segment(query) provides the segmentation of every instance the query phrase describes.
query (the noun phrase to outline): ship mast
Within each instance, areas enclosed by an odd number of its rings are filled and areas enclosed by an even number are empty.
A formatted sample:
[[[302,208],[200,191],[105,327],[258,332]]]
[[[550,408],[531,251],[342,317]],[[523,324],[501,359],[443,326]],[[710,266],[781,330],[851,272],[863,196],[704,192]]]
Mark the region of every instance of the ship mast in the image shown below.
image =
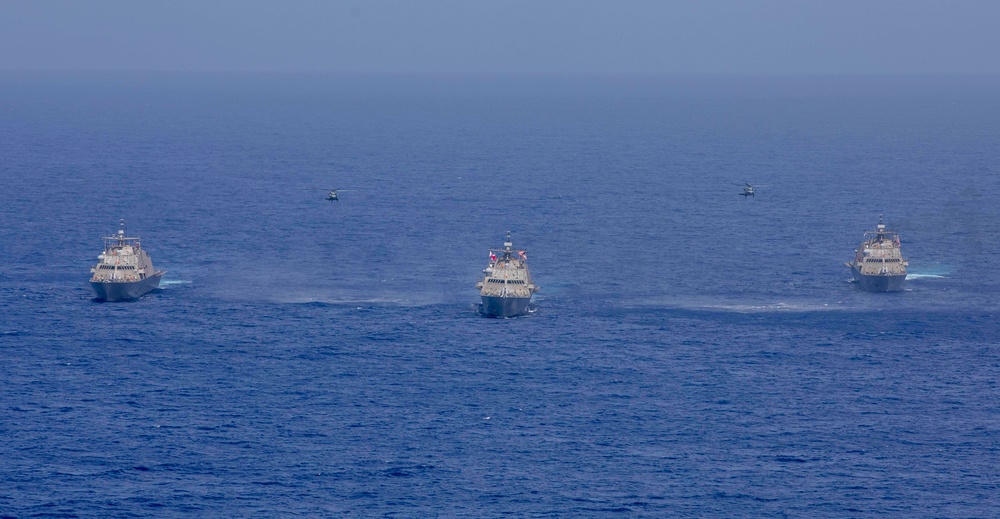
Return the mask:
[[[886,227],[884,223],[884,215],[880,214],[879,218],[879,222],[877,226],[877,236],[880,241],[886,233]]]
[[[120,219],[120,228],[118,232],[117,237],[119,247],[124,246],[125,236],[125,228],[124,219]]]

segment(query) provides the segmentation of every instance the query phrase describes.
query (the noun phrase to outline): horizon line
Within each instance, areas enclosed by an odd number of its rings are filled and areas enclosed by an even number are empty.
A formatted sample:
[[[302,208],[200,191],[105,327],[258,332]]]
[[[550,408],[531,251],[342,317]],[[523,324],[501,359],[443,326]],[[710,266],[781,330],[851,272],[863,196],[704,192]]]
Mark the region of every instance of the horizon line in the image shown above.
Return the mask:
[[[107,74],[111,75],[134,74],[221,75],[304,76],[356,78],[395,78],[404,77],[418,79],[571,79],[630,79],[634,80],[738,78],[743,79],[788,78],[811,79],[847,78],[1000,78],[1000,73],[982,72],[757,72],[753,73],[741,72],[612,73],[588,72],[533,72],[529,71],[509,72],[407,71],[360,71],[236,69],[224,70],[192,69],[124,69],[42,68],[0,68],[0,74]]]

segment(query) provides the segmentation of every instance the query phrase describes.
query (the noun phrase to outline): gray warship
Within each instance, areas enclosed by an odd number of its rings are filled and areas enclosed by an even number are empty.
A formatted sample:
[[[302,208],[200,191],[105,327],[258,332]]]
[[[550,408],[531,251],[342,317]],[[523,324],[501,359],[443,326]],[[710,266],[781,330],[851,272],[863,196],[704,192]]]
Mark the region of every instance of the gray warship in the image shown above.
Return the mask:
[[[527,263],[527,254],[525,250],[515,250],[512,245],[510,230],[501,249],[489,249],[490,259],[489,266],[483,270],[484,277],[475,285],[480,291],[482,302],[480,309],[481,313],[487,316],[507,318],[527,314],[532,294],[538,291],[539,287],[532,282]]]
[[[123,219],[117,235],[104,237],[104,250],[98,257],[99,263],[90,269],[93,275],[90,282],[99,300],[112,302],[136,299],[157,288],[164,271],[154,270],[150,257],[141,247],[139,238],[126,236]]]
[[[897,232],[887,230],[881,214],[875,231],[865,231],[865,239],[859,248],[855,252],[855,260],[844,264],[851,269],[856,284],[865,290],[875,292],[896,291],[900,290],[906,277],[906,269],[908,262],[902,257],[899,237]]]

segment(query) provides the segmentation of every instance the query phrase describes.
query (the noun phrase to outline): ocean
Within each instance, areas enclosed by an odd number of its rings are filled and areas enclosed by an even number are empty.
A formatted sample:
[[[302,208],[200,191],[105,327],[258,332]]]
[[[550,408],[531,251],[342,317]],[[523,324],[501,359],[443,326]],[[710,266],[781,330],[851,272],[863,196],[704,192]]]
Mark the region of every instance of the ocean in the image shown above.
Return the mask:
[[[2,73],[0,85],[0,517],[990,517],[1000,515],[1000,169],[1000,79],[971,77],[553,78],[369,77],[276,74]],[[166,274],[159,290],[131,303],[97,303],[87,282],[105,236],[117,231],[120,218]],[[475,283],[507,230],[527,253],[538,292],[531,315],[510,319],[482,318]],[[845,265],[880,215],[899,232],[910,275],[900,293],[874,294],[857,290]],[[744,181],[759,186],[755,198],[739,197]],[[331,188],[340,188],[340,201],[323,200]]]

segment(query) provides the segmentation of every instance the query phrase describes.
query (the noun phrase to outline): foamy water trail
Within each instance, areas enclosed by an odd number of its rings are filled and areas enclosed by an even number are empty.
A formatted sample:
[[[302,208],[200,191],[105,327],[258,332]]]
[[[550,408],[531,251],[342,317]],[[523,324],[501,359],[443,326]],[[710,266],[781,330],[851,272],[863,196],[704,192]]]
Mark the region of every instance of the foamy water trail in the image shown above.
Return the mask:
[[[946,279],[946,276],[937,274],[928,274],[908,273],[905,280],[935,279]]]
[[[185,285],[189,285],[193,282],[189,280],[162,280],[159,284],[159,288],[166,288],[176,286]]]

